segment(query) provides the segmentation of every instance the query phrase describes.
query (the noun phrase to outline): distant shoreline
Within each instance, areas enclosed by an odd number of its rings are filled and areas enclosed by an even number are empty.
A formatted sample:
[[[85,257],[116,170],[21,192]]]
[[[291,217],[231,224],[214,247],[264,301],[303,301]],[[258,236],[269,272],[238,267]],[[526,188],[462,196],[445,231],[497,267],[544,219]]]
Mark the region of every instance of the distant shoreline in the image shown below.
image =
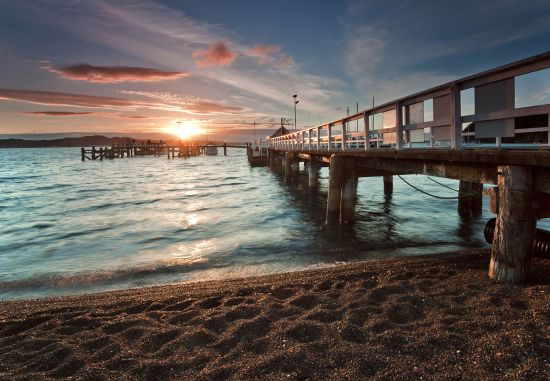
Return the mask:
[[[108,137],[101,135],[92,135],[94,136],[75,137],[55,139],[34,140],[22,139],[17,139],[13,138],[9,139],[0,139],[0,148],[50,148],[73,147],[99,146],[126,143],[129,141],[144,140],[142,139],[135,139],[128,137]]]
[[[545,336],[550,295],[550,261],[544,260],[536,262],[531,282],[521,286],[508,286],[492,282],[487,275],[489,250],[469,250],[438,255],[369,261],[327,268],[242,279],[159,286],[84,295],[4,302],[0,303],[0,378],[19,379],[37,378],[108,379],[229,379],[233,380],[266,379],[316,380],[321,379],[494,379],[508,376],[514,379],[549,379]]]

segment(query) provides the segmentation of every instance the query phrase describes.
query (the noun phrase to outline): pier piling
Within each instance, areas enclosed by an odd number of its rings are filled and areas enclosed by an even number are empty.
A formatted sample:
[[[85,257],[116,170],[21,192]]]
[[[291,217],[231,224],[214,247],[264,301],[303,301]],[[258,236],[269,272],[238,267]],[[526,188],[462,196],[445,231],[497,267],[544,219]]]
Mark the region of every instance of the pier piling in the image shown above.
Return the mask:
[[[355,160],[352,158],[346,158],[345,163],[345,178],[343,182],[341,203],[340,212],[340,224],[349,224],[353,223],[355,215],[356,195],[358,179]]]
[[[481,215],[482,209],[482,202],[483,184],[474,182],[470,182],[461,180],[459,183],[459,193],[461,196],[458,200],[458,212],[460,216],[477,216]]]
[[[327,202],[326,225],[333,225],[338,224],[340,217],[340,211],[342,196],[342,190],[344,181],[345,157],[333,154],[330,159],[329,176],[329,182]]]
[[[393,192],[393,176],[383,176],[384,191],[384,195],[387,196],[391,196]]]
[[[313,158],[311,158],[309,163],[308,174],[308,183],[309,191],[313,193],[317,191],[319,183],[319,172],[321,168],[321,164],[316,160]]]
[[[527,167],[513,166],[498,166],[499,212],[497,217],[492,249],[489,271],[489,277],[499,282],[514,283],[520,283],[524,281],[530,269],[533,242],[535,235],[536,225],[533,212],[533,182],[531,169]]]
[[[294,155],[292,152],[286,152],[284,158],[284,167],[285,181],[289,182],[292,178],[293,169]]]

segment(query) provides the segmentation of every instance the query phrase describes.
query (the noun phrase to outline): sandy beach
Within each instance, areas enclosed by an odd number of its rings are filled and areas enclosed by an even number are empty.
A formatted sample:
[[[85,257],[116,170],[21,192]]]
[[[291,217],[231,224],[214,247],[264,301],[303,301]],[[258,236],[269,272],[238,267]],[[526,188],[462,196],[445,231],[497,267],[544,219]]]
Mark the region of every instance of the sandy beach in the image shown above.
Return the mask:
[[[550,380],[550,262],[536,260],[532,280],[524,286],[497,285],[486,276],[490,254],[485,250],[413,258],[371,261],[324,269],[237,280],[164,286],[70,297],[0,303],[0,380],[38,380],[61,379],[90,380],[333,380],[399,379],[424,380],[475,379]]]

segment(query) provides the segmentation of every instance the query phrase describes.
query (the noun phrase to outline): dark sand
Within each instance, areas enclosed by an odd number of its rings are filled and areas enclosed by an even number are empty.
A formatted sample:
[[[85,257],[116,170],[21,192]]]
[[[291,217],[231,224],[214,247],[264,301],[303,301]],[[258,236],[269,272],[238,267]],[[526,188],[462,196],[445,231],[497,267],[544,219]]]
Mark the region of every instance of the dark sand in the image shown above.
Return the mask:
[[[227,380],[270,380],[457,379],[468,380],[493,379],[550,380],[550,261],[535,262],[535,274],[530,283],[523,286],[496,285],[486,277],[488,251],[476,251],[419,258],[372,261],[326,269],[239,280],[166,286],[63,298],[0,303],[0,380],[76,379],[97,380]]]

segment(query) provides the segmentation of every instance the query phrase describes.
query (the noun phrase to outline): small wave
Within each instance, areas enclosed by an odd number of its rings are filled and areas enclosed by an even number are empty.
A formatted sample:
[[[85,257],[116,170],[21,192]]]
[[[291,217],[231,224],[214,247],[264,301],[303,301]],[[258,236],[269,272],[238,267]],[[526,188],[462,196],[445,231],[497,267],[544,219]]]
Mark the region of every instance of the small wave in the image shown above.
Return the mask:
[[[98,232],[110,230],[114,228],[116,226],[104,226],[106,227],[101,227],[93,229],[77,231],[66,234],[61,236],[55,237],[56,241],[58,238],[59,240],[71,238],[85,235],[92,234]]]
[[[49,190],[54,189],[65,188],[73,186],[73,184],[64,184],[60,183],[62,184],[52,184],[44,186],[40,186],[35,188],[32,189],[34,190]]]
[[[41,276],[33,278],[9,281],[0,281],[0,292],[6,293],[20,289],[31,289],[62,288],[100,286],[106,286],[114,284],[140,280],[150,277],[172,275],[181,273],[183,274],[196,271],[209,270],[226,267],[228,264],[220,258],[202,258],[199,260],[192,258],[193,259],[181,260],[177,263],[167,264],[152,264],[126,269],[120,269],[104,271],[85,272],[68,275],[57,275]]]

